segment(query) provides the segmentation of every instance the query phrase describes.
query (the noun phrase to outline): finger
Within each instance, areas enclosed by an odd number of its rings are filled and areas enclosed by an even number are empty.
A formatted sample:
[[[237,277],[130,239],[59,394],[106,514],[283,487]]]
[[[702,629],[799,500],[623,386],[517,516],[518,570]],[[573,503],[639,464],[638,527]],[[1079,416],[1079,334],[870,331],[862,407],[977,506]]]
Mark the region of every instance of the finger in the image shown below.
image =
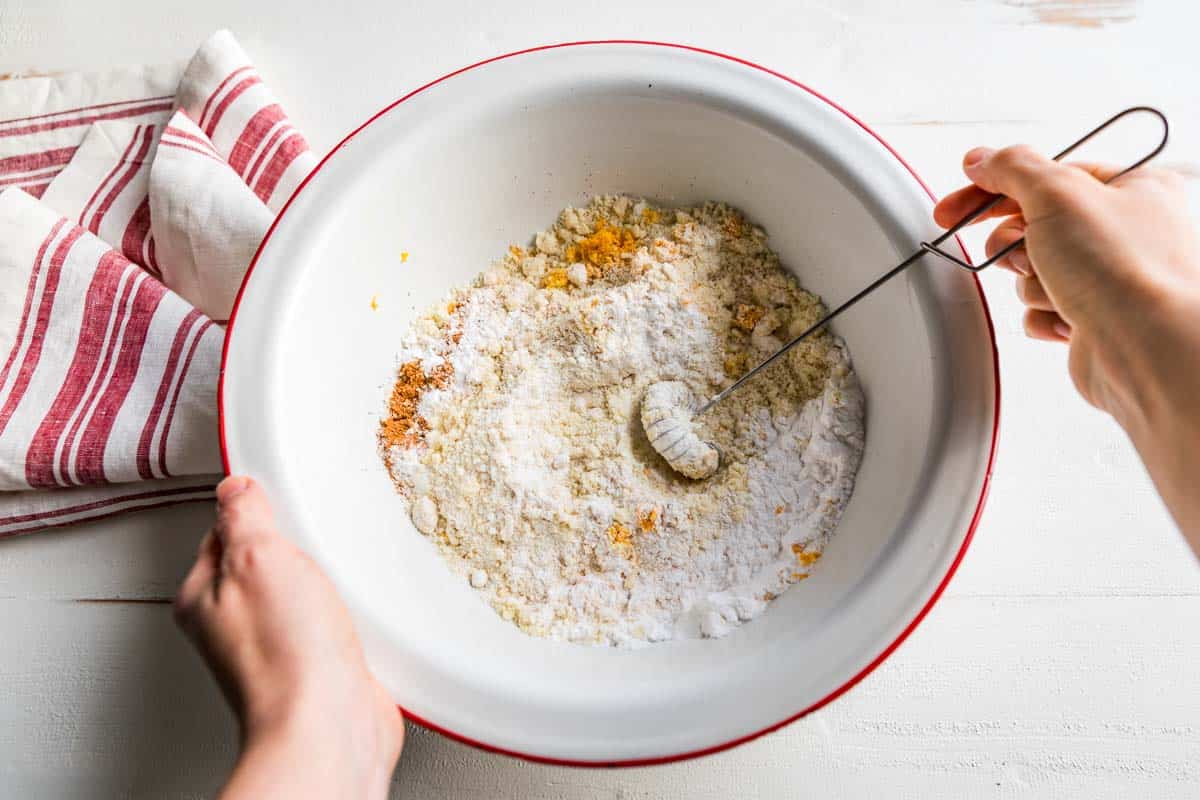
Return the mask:
[[[974,184],[957,190],[947,195],[934,207],[934,222],[949,229],[995,195]],[[1082,161],[1070,161],[1062,164],[1106,183],[1124,171],[1124,167],[1105,163]],[[1005,197],[1001,202],[972,221],[972,224],[993,218],[1008,216],[1022,212],[1020,206],[1012,197]],[[1144,174],[1149,171],[1144,169],[1140,173]]]
[[[986,257],[990,259],[1025,236],[1026,224],[1023,216],[1014,216],[997,226],[992,232],[986,242],[985,249]],[[1021,275],[1032,275],[1032,267],[1025,248],[1023,244],[1006,255],[996,263]]]
[[[963,162],[964,172],[976,185],[987,191],[1006,195],[1017,202],[1027,220],[1035,220],[1059,210],[1065,196],[1077,189],[1082,175],[1081,171],[1055,162],[1024,144],[997,150],[986,148],[975,148],[967,153]]]
[[[1047,294],[1039,279],[1035,276],[1019,276],[1016,280],[1016,289],[1018,296],[1025,305],[1032,309],[1044,311],[1056,311],[1056,306]]]
[[[934,219],[937,224],[945,228],[954,226],[981,205],[995,196],[975,186],[971,185],[957,190],[947,195],[934,207]],[[1008,216],[1021,212],[1019,205],[1012,198],[1004,198],[1001,202],[973,220],[971,224],[993,218]]]
[[[1121,173],[1126,168],[1106,163],[1083,161],[1070,161],[1065,164],[1070,167],[1085,173],[1102,182],[1107,182]]]
[[[215,529],[223,544],[227,548],[257,540],[272,538],[276,535],[272,511],[263,491],[251,478],[240,476],[232,476],[223,480],[216,489],[218,519]]]
[[[1024,328],[1027,335],[1031,338],[1045,341],[1066,342],[1070,340],[1071,330],[1069,325],[1055,312],[1032,309],[1026,312],[1024,318]]]
[[[196,560],[181,584],[175,598],[174,604],[177,621],[185,622],[205,594],[213,590],[219,578],[219,567],[222,553],[221,541],[211,528],[203,538],[199,547]]]

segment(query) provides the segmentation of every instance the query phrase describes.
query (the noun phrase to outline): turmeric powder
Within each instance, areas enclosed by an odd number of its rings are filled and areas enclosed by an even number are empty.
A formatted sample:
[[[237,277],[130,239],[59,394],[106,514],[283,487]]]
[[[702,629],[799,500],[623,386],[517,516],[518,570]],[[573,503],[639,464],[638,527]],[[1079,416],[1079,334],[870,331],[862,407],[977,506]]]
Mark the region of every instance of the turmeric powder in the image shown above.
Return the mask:
[[[659,513],[658,508],[650,508],[646,509],[639,509],[637,513],[637,524],[643,533],[648,533],[654,530],[657,524]]]
[[[810,552],[806,551],[804,545],[797,543],[791,545],[792,551],[796,556],[799,563],[804,566],[809,566],[816,562],[821,556],[821,552]]]
[[[589,278],[595,278],[602,274],[605,268],[617,261],[623,254],[635,252],[638,244],[637,238],[631,230],[620,226],[612,227],[602,216],[597,221],[593,232],[567,248],[566,257],[569,262],[583,262],[587,268]]]
[[[551,289],[565,289],[569,283],[568,272],[566,268],[556,268],[548,271],[542,281],[542,288]]]
[[[606,532],[611,544],[615,546],[632,546],[632,532],[624,525],[618,521],[613,521]]]

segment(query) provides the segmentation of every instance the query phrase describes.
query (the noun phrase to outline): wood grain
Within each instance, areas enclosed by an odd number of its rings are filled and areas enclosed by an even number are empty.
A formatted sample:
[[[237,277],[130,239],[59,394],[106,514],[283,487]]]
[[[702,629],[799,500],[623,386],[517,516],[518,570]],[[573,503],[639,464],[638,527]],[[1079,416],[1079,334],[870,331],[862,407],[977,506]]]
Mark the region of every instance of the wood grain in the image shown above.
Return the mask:
[[[1030,22],[1046,25],[1055,25],[1087,29],[1099,28],[1112,24],[1128,22],[1135,18],[1136,6],[1133,0],[1005,0],[1009,5],[1030,10],[1033,18]]]
[[[942,603],[891,660],[847,696],[810,718],[734,751],[687,764],[620,772],[548,768],[489,755],[413,729],[394,787],[394,798],[558,798],[921,798],[1187,798],[1200,796],[1200,698],[1194,672],[1200,660],[1200,567],[1180,539],[1122,432],[1074,395],[1062,349],[1025,341],[1010,277],[995,271],[982,277],[997,326],[1004,391],[1000,449],[989,506],[970,552]],[[339,6],[335,16],[315,0],[254,4],[223,0],[174,8],[144,0],[80,4],[60,0],[9,0],[0,6],[0,72],[67,68],[180,58],[215,27],[232,26],[318,150],[407,89],[476,59],[536,44],[584,38],[627,37],[688,42],[749,57],[818,87],[879,129],[940,194],[961,184],[958,156],[971,146],[1025,141],[1052,151],[1125,104],[1154,103],[1169,112],[1175,131],[1169,160],[1200,163],[1200,111],[1186,77],[1200,73],[1200,54],[1192,43],[1200,18],[1196,3],[1124,3],[763,0],[754,4],[529,1],[521,5],[373,0]],[[146,513],[0,544],[0,797],[210,797],[234,755],[234,727],[211,681],[172,624],[167,605],[212,514],[200,506]],[[1140,142],[1134,130],[1108,141],[1100,155],[1116,159]],[[979,253],[982,231],[967,239]]]
[[[1178,667],[1200,660],[1200,638],[1180,634],[1193,625],[1196,605],[1191,598],[1039,598],[1020,600],[956,597],[946,600],[896,657],[843,699],[811,717],[734,751],[693,763],[630,771],[578,770],[539,766],[482,753],[413,727],[394,785],[394,797],[513,798],[667,797],[716,800],[734,797],[796,797],[803,788],[833,797],[870,797],[886,786],[890,798],[1185,797],[1200,779],[1200,697]],[[26,797],[196,797],[211,792],[233,757],[236,737],[232,722],[209,676],[174,628],[167,608],[142,605],[87,606],[46,600],[0,600],[0,624],[7,645],[0,651],[0,680],[17,702],[0,703],[0,758],[8,787],[17,778]]]

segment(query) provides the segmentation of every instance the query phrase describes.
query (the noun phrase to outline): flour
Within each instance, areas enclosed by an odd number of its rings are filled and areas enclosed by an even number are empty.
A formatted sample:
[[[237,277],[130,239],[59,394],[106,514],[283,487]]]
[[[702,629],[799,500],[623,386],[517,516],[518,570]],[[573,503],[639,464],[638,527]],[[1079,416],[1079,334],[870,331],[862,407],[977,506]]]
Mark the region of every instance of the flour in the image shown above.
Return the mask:
[[[823,305],[782,269],[762,230],[720,203],[676,212],[625,197],[601,197],[583,209],[566,208],[553,228],[538,234],[528,251],[514,246],[502,261],[417,320],[400,347],[403,367],[381,435],[385,460],[400,491],[411,499],[414,523],[439,549],[453,573],[472,587],[503,617],[533,635],[580,642],[629,646],[681,637],[720,636],[761,612],[773,598],[810,574],[850,497],[863,446],[863,398],[843,344],[824,332],[812,337],[697,422],[697,433],[721,450],[721,469],[698,482],[677,475],[650,447],[639,421],[639,402],[650,383],[679,380],[697,397],[707,397],[823,315]]]

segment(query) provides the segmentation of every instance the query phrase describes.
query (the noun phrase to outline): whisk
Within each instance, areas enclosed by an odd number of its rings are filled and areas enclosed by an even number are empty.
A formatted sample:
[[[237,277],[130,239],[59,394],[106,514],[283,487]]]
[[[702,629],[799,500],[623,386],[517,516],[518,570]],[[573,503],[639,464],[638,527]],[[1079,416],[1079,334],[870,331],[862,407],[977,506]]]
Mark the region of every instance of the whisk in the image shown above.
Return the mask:
[[[1024,244],[1024,237],[1011,243],[980,264],[974,265],[941,248],[946,241],[1005,199],[1005,195],[992,195],[939,236],[930,241],[922,241],[913,253],[821,318],[708,400],[701,404],[686,384],[680,381],[661,381],[648,386],[641,404],[641,421],[649,442],[676,472],[693,479],[703,479],[715,474],[721,463],[721,452],[716,446],[702,438],[696,426],[696,419],[724,400],[799,344],[887,282],[907,269],[929,252],[961,268],[974,272],[982,271]],[[1135,106],[1124,110],[1107,119],[1054,156],[1054,160],[1060,160],[1121,119],[1136,114],[1150,114],[1162,124],[1161,139],[1152,150],[1104,182],[1109,182],[1143,165],[1162,152],[1168,141],[1169,127],[1165,114],[1150,106]]]

